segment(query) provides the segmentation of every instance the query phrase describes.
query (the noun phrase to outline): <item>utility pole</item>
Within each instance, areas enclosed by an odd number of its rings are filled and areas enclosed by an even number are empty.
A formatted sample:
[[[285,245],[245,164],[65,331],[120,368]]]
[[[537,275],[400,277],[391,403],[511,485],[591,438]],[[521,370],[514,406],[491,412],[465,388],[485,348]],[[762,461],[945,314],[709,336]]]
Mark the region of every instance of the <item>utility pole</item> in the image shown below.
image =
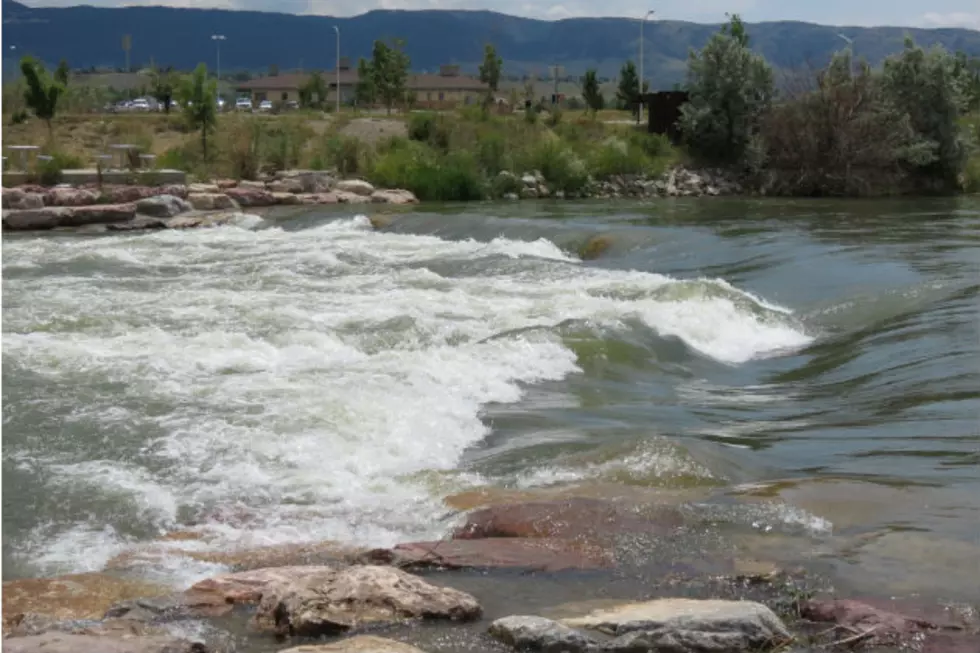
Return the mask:
[[[640,22],[639,67],[638,94],[639,98],[638,111],[638,124],[642,123],[643,117],[644,67],[644,25],[648,17],[654,14],[654,10],[648,10]]]
[[[339,26],[335,25],[333,27],[336,34],[336,61],[335,65],[336,87],[336,112],[339,116],[341,103],[341,92],[340,69],[340,33]]]

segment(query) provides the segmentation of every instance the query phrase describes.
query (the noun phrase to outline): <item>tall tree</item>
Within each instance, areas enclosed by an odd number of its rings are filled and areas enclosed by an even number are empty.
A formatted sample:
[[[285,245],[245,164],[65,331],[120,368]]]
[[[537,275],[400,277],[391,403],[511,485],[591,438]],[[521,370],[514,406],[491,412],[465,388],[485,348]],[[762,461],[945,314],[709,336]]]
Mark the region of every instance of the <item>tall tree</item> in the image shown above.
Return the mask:
[[[155,68],[151,71],[152,89],[152,94],[155,99],[163,105],[165,114],[169,114],[173,96],[175,91],[175,81],[172,69],[169,65],[166,69],[162,70]]]
[[[479,66],[479,77],[480,81],[488,85],[488,97],[492,99],[498,90],[500,78],[502,72],[503,60],[497,53],[494,46],[488,42],[485,47],[483,63]]]
[[[404,42],[400,40],[395,40],[390,44],[380,40],[376,40],[373,47],[371,64],[371,77],[377,97],[386,107],[389,114],[396,103],[404,100],[410,59],[403,49]]]
[[[594,117],[598,111],[604,108],[604,98],[600,90],[596,69],[587,70],[582,80],[582,93],[584,101]]]
[[[21,59],[20,66],[22,75],[26,85],[24,93],[25,104],[30,108],[37,117],[45,121],[49,132],[49,136],[53,141],[53,130],[52,121],[56,114],[58,102],[66,90],[67,76],[67,65],[63,62],[54,75],[50,75],[41,62],[30,56],[26,56]]]
[[[201,131],[202,152],[206,161],[208,155],[207,142],[207,135],[215,127],[217,120],[217,81],[208,78],[207,66],[201,62],[191,74],[183,79],[179,91],[179,95],[183,108],[184,114],[191,126]]]
[[[620,70],[619,81],[616,97],[619,108],[623,110],[629,110],[636,113],[639,101],[639,80],[635,64],[632,60],[627,60]]]
[[[323,78],[319,72],[312,73],[307,81],[299,90],[300,105],[304,108],[319,108],[323,106],[328,94],[327,86]]]
[[[761,153],[758,140],[759,125],[771,104],[774,91],[773,71],[763,58],[749,49],[749,38],[740,17],[736,14],[714,35],[700,52],[692,52],[689,58],[687,80],[689,100],[682,108],[681,126],[691,152],[704,160],[728,164],[742,163],[756,165],[762,161],[748,162],[749,154]]]
[[[374,103],[376,99],[376,94],[373,79],[373,74],[370,61],[360,57],[358,64],[357,72],[358,74],[358,81],[355,90],[355,99],[358,105],[369,105]]]

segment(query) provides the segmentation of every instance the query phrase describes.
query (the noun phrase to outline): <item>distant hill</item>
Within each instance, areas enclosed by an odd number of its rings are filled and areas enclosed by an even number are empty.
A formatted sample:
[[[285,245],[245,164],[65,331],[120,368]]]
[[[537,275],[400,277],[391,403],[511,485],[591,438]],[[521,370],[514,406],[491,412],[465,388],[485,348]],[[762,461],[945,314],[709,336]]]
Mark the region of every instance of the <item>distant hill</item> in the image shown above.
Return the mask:
[[[334,25],[341,27],[342,55],[355,59],[368,54],[375,38],[403,37],[414,70],[436,70],[440,64],[455,63],[472,72],[481,60],[483,45],[492,41],[505,61],[505,74],[533,73],[546,77],[549,64],[561,64],[568,75],[580,75],[586,68],[597,67],[602,75],[615,76],[624,60],[638,56],[639,21],[623,18],[579,18],[551,22],[517,17],[486,11],[373,11],[350,19],[226,10],[149,7],[99,8],[87,6],[60,8],[31,8],[12,0],[3,0],[3,53],[8,66],[12,57],[29,52],[50,63],[64,58],[75,68],[94,66],[124,66],[122,39],[126,33],[132,36],[131,65],[135,67],[153,62],[185,69],[203,61],[213,68],[216,56],[211,34],[224,34],[221,53],[222,70],[265,70],[273,63],[283,69],[321,69],[334,67]],[[790,69],[821,64],[844,45],[839,33],[854,39],[855,52],[875,64],[900,48],[907,32],[923,45],[939,44],[980,56],[980,32],[963,29],[928,29],[835,27],[788,21],[749,24],[753,46],[778,68]],[[683,79],[689,49],[701,47],[719,26],[675,21],[651,21],[645,27],[645,68],[653,86],[666,89]]]

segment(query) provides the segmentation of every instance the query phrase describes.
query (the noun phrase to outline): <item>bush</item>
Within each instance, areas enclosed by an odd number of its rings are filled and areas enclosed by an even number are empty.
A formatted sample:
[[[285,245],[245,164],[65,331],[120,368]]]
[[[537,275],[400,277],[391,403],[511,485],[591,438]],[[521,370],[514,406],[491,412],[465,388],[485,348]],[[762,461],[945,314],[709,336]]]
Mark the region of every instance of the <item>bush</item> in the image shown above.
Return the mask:
[[[617,138],[608,138],[592,150],[589,162],[592,173],[597,179],[603,179],[619,175],[634,175],[643,174],[650,166],[650,160],[643,151],[637,146]]]
[[[47,155],[52,157],[51,160],[38,161],[37,166],[37,178],[40,184],[47,186],[52,186],[62,182],[63,170],[84,168],[84,163],[80,157],[59,151],[52,151]]]
[[[427,145],[416,141],[399,142],[390,142],[386,152],[380,154],[368,176],[371,182],[384,187],[409,189],[422,201],[466,201],[483,199],[486,195],[485,182],[474,155],[466,152],[454,152],[444,156]]]
[[[261,126],[257,120],[235,120],[221,135],[222,139],[219,143],[219,150],[225,155],[229,173],[232,178],[239,179],[253,180],[257,178],[260,170],[261,162],[262,132]]]
[[[342,135],[333,135],[323,140],[318,151],[314,155],[311,161],[311,168],[319,170],[334,169],[342,176],[349,176],[361,174],[370,167],[371,159],[371,152],[369,147],[356,138]]]
[[[556,136],[552,135],[532,144],[525,153],[521,161],[521,170],[526,172],[535,170],[540,171],[546,180],[555,190],[560,190],[566,193],[576,193],[582,190],[588,183],[588,174],[584,162]]]

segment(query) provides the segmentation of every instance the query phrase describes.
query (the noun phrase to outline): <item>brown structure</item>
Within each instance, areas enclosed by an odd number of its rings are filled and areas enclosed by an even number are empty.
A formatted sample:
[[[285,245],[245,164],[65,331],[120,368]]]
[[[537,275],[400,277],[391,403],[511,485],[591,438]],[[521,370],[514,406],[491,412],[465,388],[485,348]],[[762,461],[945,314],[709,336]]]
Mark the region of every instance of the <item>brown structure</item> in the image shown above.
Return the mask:
[[[439,74],[416,74],[407,76],[406,85],[408,93],[413,95],[416,106],[428,108],[452,108],[458,106],[478,103],[488,91],[487,85],[473,77],[461,75],[457,65],[441,66]],[[299,101],[299,89],[307,83],[312,73],[290,73],[258,78],[240,84],[235,90],[242,96],[249,96],[256,105],[263,100],[280,101]],[[353,102],[359,78],[356,68],[351,67],[348,59],[343,57],[340,61],[340,86],[341,102],[345,104]],[[338,90],[336,69],[320,73],[328,89],[327,104],[335,102]]]
[[[678,122],[681,116],[681,107],[690,99],[687,91],[664,91],[660,92],[644,94],[643,100],[648,112],[648,132],[667,135],[673,144],[680,144],[681,134]]]

